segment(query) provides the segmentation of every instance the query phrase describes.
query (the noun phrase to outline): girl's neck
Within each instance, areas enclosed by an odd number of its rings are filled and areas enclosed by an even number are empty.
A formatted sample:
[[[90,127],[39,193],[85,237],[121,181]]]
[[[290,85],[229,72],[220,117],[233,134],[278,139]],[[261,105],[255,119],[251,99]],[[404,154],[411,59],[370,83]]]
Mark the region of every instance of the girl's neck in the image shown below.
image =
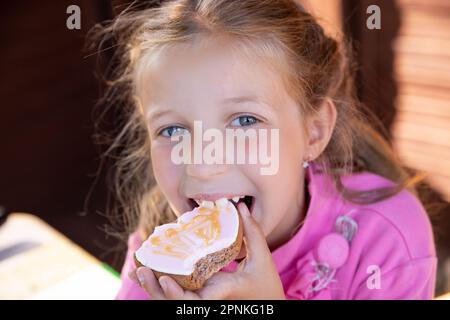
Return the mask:
[[[296,208],[292,217],[288,217],[285,221],[289,221],[289,225],[279,237],[272,237],[272,239],[270,234],[267,238],[268,245],[271,251],[273,251],[290,240],[300,229],[303,224],[308,209],[310,204],[310,196],[307,183],[305,179],[303,179],[303,193],[300,197],[299,202],[300,206]]]

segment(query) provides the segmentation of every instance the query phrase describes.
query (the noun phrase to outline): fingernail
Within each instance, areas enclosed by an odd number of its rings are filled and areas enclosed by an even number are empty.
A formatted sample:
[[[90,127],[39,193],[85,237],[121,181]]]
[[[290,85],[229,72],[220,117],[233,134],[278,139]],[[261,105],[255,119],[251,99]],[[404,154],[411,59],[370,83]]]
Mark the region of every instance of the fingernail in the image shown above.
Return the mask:
[[[143,271],[140,267],[137,271],[137,275],[140,285],[143,286],[145,281],[144,269]]]
[[[164,292],[167,292],[168,286],[167,287],[167,283],[161,276],[159,279],[159,282]]]
[[[241,203],[240,204],[240,211],[243,216],[248,217],[250,215],[248,209],[245,204]]]

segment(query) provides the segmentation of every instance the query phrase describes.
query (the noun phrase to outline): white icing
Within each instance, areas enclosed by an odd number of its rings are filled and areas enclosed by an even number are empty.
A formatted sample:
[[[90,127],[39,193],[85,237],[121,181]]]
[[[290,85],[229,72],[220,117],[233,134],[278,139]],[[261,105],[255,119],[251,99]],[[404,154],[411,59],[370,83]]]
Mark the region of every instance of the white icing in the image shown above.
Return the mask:
[[[171,240],[164,236],[167,229],[180,227],[180,222],[186,223],[192,220],[199,212],[199,207],[189,212],[185,213],[177,219],[176,223],[170,223],[156,227],[153,233],[142,245],[136,252],[136,258],[144,265],[154,270],[167,273],[183,275],[190,275],[194,270],[194,266],[197,261],[209,254],[228,247],[235,242],[238,234],[239,226],[239,219],[237,211],[235,207],[230,201],[226,200],[227,203],[216,208],[219,212],[219,217],[220,233],[215,241],[210,242],[207,246],[203,239],[193,232],[181,232],[180,236],[184,244],[187,244],[186,250],[177,247],[181,252],[186,253],[186,257],[177,257],[156,253],[153,251],[162,249],[158,246],[154,246],[151,242],[152,237],[157,236],[161,237],[164,243]]]

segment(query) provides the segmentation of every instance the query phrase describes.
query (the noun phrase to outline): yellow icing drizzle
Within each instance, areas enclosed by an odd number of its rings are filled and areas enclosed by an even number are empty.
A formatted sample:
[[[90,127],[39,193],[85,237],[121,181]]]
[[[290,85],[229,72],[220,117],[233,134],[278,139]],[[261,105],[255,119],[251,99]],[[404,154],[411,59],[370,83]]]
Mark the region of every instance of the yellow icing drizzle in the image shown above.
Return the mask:
[[[155,245],[159,245],[161,240],[160,237],[156,236],[152,236],[154,237],[151,237],[150,242],[151,240],[151,244],[155,246]]]
[[[159,247],[160,250],[152,250],[153,253],[171,256],[184,259],[191,253],[189,245],[193,242],[186,236],[186,233],[190,233],[203,240],[206,247],[219,238],[221,231],[220,221],[219,219],[220,211],[216,208],[212,209],[201,207],[198,210],[199,214],[186,223],[180,222],[180,227],[167,229],[163,235],[159,236],[153,236],[149,239],[153,247]]]

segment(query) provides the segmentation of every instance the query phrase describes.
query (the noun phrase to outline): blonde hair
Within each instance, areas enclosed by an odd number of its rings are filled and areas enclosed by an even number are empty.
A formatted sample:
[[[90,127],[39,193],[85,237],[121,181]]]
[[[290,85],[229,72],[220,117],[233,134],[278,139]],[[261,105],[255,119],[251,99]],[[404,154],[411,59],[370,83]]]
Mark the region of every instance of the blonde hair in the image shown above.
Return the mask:
[[[353,76],[355,68],[347,42],[336,40],[326,35],[315,19],[299,5],[292,0],[174,0],[163,2],[160,7],[125,11],[105,27],[98,26],[93,32],[99,40],[99,51],[111,45],[114,49],[115,63],[110,70],[105,94],[99,105],[114,105],[120,117],[119,129],[108,136],[109,149],[104,154],[114,160],[114,172],[113,183],[117,204],[111,211],[119,224],[115,227],[124,228],[128,233],[139,227],[147,236],[156,225],[174,220],[175,216],[152,177],[149,140],[147,124],[136,96],[137,79],[147,58],[170,46],[189,43],[197,36],[224,36],[242,44],[241,49],[250,48],[251,52],[278,57],[278,64],[285,64],[286,85],[305,116],[316,111],[323,99],[332,99],[337,109],[337,120],[331,140],[322,154],[315,160],[333,179],[344,198],[361,205],[376,202],[392,196],[406,188],[415,193],[414,184],[420,180],[419,176],[412,177],[401,165],[383,136],[374,130],[368,123],[376,118],[370,118],[361,111],[364,106],[358,102],[354,89]],[[361,191],[345,188],[341,181],[341,176],[360,171],[368,171],[390,179],[395,183],[392,187]]]

